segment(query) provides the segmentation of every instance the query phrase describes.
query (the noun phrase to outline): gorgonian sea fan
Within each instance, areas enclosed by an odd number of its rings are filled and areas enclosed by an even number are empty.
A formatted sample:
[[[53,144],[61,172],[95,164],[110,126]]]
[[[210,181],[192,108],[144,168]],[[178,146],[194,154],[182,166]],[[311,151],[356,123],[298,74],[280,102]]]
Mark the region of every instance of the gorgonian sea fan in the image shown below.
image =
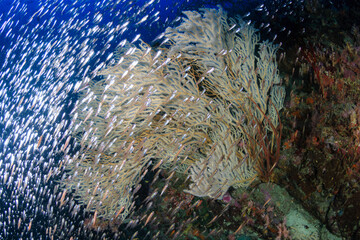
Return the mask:
[[[202,9],[201,12],[187,11],[179,27],[165,29],[165,42],[155,49],[143,42],[137,45],[127,44],[115,55],[117,63],[100,72],[105,78],[100,81],[92,82],[82,93],[73,116],[73,132],[82,148],[76,155],[71,158],[67,166],[68,174],[64,186],[74,191],[79,200],[86,205],[88,210],[105,219],[117,217],[125,219],[132,210],[133,191],[149,169],[161,167],[189,175],[193,182],[186,191],[197,196],[208,196],[221,199],[229,187],[247,187],[257,176],[257,171],[263,146],[257,143],[259,138],[269,137],[271,146],[279,124],[278,111],[282,109],[285,92],[280,83],[275,56],[277,47],[267,41],[261,42],[259,36],[251,25],[246,24],[240,19],[228,19],[226,13],[220,9]]]

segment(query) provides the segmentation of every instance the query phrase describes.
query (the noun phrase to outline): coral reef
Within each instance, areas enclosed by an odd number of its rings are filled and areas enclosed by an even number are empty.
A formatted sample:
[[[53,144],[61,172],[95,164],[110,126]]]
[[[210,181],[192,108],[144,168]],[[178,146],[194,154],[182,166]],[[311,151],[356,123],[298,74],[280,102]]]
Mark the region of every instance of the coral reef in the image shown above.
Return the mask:
[[[354,240],[359,238],[359,232],[360,206],[358,200],[360,189],[358,183],[360,154],[359,141],[359,115],[360,61],[359,52],[360,40],[358,30],[354,27],[352,33],[343,39],[343,43],[339,45],[333,42],[325,42],[309,44],[302,48],[302,58],[299,72],[305,83],[301,85],[293,85],[289,106],[284,113],[287,119],[283,121],[285,138],[283,156],[285,161],[281,161],[281,166],[285,171],[280,181],[292,195],[301,200],[304,207],[321,221],[323,225],[333,233],[347,239],[351,236]]]

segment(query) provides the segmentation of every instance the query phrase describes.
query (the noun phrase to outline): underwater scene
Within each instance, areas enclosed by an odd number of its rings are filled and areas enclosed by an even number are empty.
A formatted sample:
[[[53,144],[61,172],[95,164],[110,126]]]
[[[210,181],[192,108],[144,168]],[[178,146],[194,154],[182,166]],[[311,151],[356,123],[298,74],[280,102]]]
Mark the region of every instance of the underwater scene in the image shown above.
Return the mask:
[[[0,0],[0,239],[135,240],[168,239],[191,240],[247,240],[266,239],[323,240],[360,240],[360,1],[343,0],[97,0]]]

